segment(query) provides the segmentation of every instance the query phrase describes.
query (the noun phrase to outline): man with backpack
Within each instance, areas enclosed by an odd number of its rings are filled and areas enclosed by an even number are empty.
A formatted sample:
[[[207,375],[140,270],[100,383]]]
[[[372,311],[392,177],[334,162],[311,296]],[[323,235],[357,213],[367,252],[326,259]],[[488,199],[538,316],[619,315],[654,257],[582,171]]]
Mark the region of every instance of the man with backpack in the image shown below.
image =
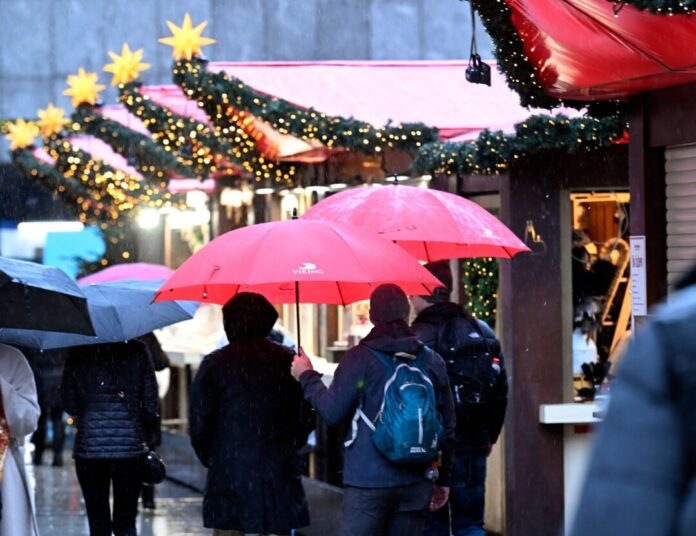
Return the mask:
[[[426,263],[426,268],[442,282],[444,286],[436,288],[432,296],[412,296],[411,302],[417,316],[410,328],[421,340],[440,354],[446,363],[457,416],[456,441],[452,463],[451,486],[448,506],[429,515],[426,524],[425,536],[484,536],[485,479],[487,458],[502,429],[507,402],[507,379],[499,341],[490,327],[484,322],[471,317],[460,305],[449,301],[454,282],[448,260]]]
[[[421,536],[428,510],[440,507],[446,502],[449,491],[449,463],[455,423],[454,411],[444,360],[415,337],[408,327],[410,308],[408,299],[399,286],[388,284],[377,287],[370,297],[370,318],[375,327],[362,341],[343,355],[330,387],[326,388],[301,348],[292,365],[292,374],[301,383],[305,397],[329,425],[350,424],[345,449],[343,481],[344,487],[342,529],[343,536]]]

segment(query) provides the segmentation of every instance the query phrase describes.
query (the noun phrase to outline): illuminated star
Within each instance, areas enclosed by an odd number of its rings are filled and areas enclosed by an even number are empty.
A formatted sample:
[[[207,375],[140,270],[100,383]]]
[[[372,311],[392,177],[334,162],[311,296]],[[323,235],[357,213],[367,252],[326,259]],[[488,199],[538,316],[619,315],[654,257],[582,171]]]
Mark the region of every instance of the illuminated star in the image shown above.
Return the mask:
[[[57,108],[51,102],[46,108],[38,111],[39,121],[36,122],[40,128],[42,136],[47,137],[58,133],[63,130],[63,127],[71,121],[64,116],[65,112],[64,108]]]
[[[98,83],[98,77],[97,73],[91,72],[86,72],[83,68],[79,68],[77,75],[68,75],[67,81],[69,88],[63,91],[63,94],[72,98],[72,105],[76,107],[82,104],[86,104],[95,105],[99,97],[99,92],[105,89],[104,85]]]
[[[22,149],[32,145],[36,136],[39,134],[39,128],[32,122],[27,122],[23,119],[19,118],[13,123],[8,124],[8,129],[9,133],[4,137],[11,142],[10,150]]]
[[[144,52],[142,48],[135,51],[131,51],[127,43],[124,43],[120,55],[110,51],[108,53],[113,62],[104,66],[103,70],[113,74],[111,85],[114,86],[118,84],[126,84],[138,78],[140,72],[150,68],[149,64],[141,62]]]
[[[159,42],[173,47],[172,55],[176,60],[184,58],[189,61],[195,55],[202,55],[201,46],[212,44],[217,42],[213,39],[201,36],[208,22],[203,22],[194,28],[190,16],[187,12],[180,28],[170,21],[166,22],[173,36],[164,38],[160,38]]]

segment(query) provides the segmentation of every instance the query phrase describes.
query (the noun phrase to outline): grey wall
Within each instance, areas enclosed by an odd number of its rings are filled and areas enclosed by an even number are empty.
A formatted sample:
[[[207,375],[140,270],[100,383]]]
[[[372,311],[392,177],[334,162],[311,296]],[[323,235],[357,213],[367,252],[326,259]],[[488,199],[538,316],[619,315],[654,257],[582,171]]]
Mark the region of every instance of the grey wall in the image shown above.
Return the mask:
[[[145,48],[145,61],[153,65],[143,76],[145,83],[170,83],[170,47],[158,43],[157,38],[169,35],[165,20],[180,24],[185,12],[190,11],[194,22],[210,21],[205,33],[219,41],[204,50],[211,59],[237,61],[358,59],[464,59],[468,57],[471,33],[469,3],[456,0],[0,0],[0,117],[35,117],[37,109],[51,102],[70,109],[69,98],[62,96],[67,75],[76,72],[79,67],[99,71],[102,83],[110,83],[110,75],[100,70],[108,61],[107,50],[119,51],[123,42],[128,42],[132,49]],[[479,22],[479,50],[483,57],[491,57],[491,45]],[[116,93],[111,87],[104,94],[105,102],[114,102]],[[8,159],[5,145],[0,147],[0,160]]]

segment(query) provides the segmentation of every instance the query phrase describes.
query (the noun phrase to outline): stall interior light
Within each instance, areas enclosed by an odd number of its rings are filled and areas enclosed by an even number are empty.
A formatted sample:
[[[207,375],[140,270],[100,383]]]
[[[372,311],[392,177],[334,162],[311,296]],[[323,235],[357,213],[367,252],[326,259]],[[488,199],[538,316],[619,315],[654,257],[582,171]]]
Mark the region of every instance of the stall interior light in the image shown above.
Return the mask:
[[[333,190],[345,189],[348,185],[345,183],[332,183],[329,188]]]
[[[310,186],[306,188],[307,192],[311,193],[313,192],[324,193],[330,190],[330,188],[326,186]]]
[[[305,189],[301,187],[297,187],[292,190],[292,192],[295,194],[301,194],[305,192]]]
[[[20,235],[29,236],[34,236],[51,232],[81,232],[84,228],[83,223],[75,221],[35,221],[31,222],[21,222],[18,226],[18,231]]]
[[[137,220],[140,228],[145,229],[151,229],[155,228],[159,225],[160,217],[160,213],[155,209],[143,209],[139,211]]]
[[[419,178],[424,181],[430,181],[432,180],[432,176],[430,175],[423,175]]]
[[[192,208],[201,209],[206,207],[208,201],[208,197],[206,193],[200,190],[191,190],[186,193],[186,205]]]
[[[259,188],[255,190],[255,193],[259,195],[265,195],[272,194],[274,193],[274,189],[272,188]]]
[[[220,204],[224,206],[228,206],[237,208],[241,207],[244,201],[244,196],[242,190],[230,188],[224,188],[220,195]]]
[[[209,210],[184,211],[175,210],[168,215],[168,221],[170,229],[183,229],[198,226],[206,225],[210,222],[211,216]]]

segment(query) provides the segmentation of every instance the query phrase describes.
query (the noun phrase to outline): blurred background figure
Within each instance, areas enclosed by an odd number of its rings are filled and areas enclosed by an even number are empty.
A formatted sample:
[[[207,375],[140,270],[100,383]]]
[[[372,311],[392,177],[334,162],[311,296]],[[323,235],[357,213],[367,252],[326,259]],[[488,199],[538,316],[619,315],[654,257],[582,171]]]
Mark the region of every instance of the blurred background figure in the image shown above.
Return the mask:
[[[147,452],[147,440],[159,421],[158,396],[153,362],[146,347],[142,342],[134,340],[129,342],[75,347],[71,349],[65,367],[61,390],[66,411],[76,417],[77,429],[73,454],[77,476],[85,501],[91,536],[135,536],[138,498],[140,494],[143,476],[144,457]],[[110,505],[110,489],[113,484],[113,514]]]
[[[12,347],[0,343],[0,495],[2,502],[0,513],[0,536],[39,536],[34,509],[33,489],[25,470],[23,448],[26,436],[36,430],[40,412],[35,382],[29,364],[20,351]]]
[[[591,459],[580,502],[570,536],[612,536],[616,535],[649,536],[663,535],[678,536],[693,534],[696,526],[696,399],[696,290],[696,268],[677,287],[678,292],[671,297],[669,304],[663,305],[640,331],[628,351],[612,389],[606,418],[601,426]]]
[[[31,441],[34,445],[34,452],[32,457],[34,465],[43,465],[43,454],[46,446],[48,423],[51,422],[51,449],[53,453],[52,466],[63,466],[63,452],[65,440],[65,423],[63,417],[64,411],[60,393],[60,387],[67,351],[63,349],[59,349],[42,351],[22,348],[23,352],[27,358],[32,369],[36,383],[41,414],[36,432],[31,436]]]

